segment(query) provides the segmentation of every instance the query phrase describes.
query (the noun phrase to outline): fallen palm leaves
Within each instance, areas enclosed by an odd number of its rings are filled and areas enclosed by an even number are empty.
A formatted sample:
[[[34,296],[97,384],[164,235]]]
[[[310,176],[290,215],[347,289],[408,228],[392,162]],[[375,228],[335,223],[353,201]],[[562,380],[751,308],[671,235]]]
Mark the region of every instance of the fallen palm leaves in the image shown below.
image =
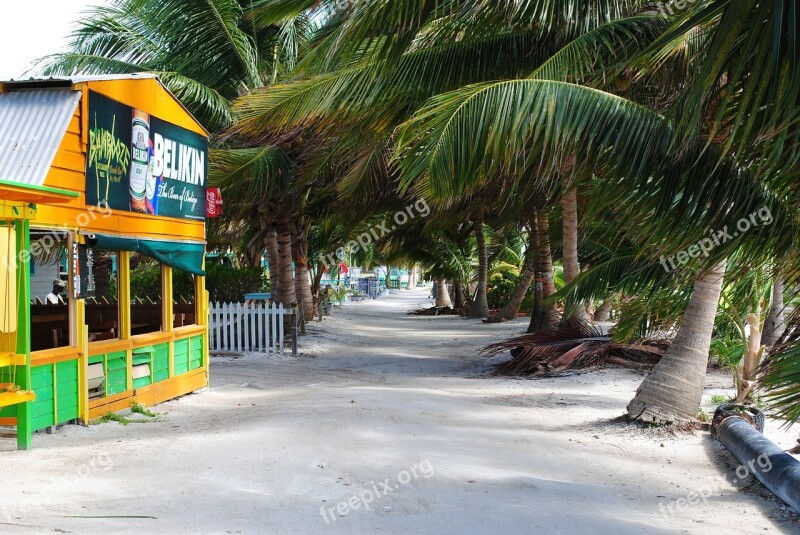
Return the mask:
[[[427,308],[414,311],[407,313],[410,315],[428,316],[451,315],[456,315],[461,314],[455,310],[448,306],[441,307],[437,307],[433,307]]]
[[[483,352],[489,356],[493,356],[509,350],[513,358],[499,367],[498,372],[502,374],[515,375],[544,375],[574,369],[582,369],[606,365],[615,365],[639,369],[647,369],[656,364],[669,346],[669,342],[662,339],[648,339],[635,344],[623,344],[614,342],[610,336],[591,324],[578,320],[566,320],[556,329],[548,332],[525,335],[487,346]]]

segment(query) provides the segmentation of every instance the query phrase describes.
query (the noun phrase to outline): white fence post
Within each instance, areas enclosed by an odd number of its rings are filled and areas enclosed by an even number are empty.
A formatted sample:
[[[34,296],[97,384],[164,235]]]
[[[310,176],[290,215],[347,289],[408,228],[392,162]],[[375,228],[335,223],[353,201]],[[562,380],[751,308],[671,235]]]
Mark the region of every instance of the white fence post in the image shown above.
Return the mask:
[[[282,356],[284,353],[284,326],[285,328],[284,314],[285,310],[282,302],[279,306],[279,312],[277,320],[279,324],[279,351]]]
[[[227,341],[228,343],[227,323],[228,325],[227,316],[227,303],[221,303],[221,314],[220,323],[222,331],[222,334],[220,350],[227,351],[228,346]]]
[[[254,350],[257,352],[263,352],[263,337],[264,333],[263,324],[263,315],[264,303],[257,303],[256,307],[256,311],[255,318],[257,330],[257,339],[256,344]]]

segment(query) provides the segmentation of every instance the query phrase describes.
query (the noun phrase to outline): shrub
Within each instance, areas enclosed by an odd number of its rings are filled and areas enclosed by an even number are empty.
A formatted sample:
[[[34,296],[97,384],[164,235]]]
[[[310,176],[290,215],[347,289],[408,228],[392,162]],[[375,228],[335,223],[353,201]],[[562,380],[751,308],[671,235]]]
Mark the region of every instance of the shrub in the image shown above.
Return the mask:
[[[269,287],[263,268],[236,268],[217,264],[207,266],[206,287],[209,293],[211,301],[228,302],[240,302],[244,300],[244,295],[248,293],[269,291]],[[144,299],[149,298],[154,302],[159,302],[161,290],[161,269],[160,264],[153,262],[143,262],[131,270],[131,293],[133,297]],[[181,270],[173,269],[173,299],[183,296],[188,301],[193,302],[194,283],[192,274]]]
[[[207,267],[206,285],[211,301],[228,302],[242,302],[245,294],[256,292],[267,292],[269,288],[264,270],[259,267],[235,268],[222,265],[212,265]]]
[[[501,308],[507,304],[511,298],[521,277],[519,273],[516,273],[510,270],[500,270],[490,275],[488,283],[487,294],[488,303],[490,308]],[[535,295],[535,284],[531,284],[521,306],[520,311],[527,311],[532,309],[534,305]]]
[[[505,305],[511,297],[519,280],[519,276],[507,271],[503,272],[496,272],[489,277],[487,292],[487,299],[490,308],[499,308]]]

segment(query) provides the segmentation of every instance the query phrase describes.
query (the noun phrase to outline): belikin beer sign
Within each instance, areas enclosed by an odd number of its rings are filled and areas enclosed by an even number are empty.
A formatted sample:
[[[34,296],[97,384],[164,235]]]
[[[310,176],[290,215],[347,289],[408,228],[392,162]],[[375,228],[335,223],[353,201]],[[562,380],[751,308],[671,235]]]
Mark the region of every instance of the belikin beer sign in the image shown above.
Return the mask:
[[[86,202],[90,205],[100,205],[104,203],[113,210],[121,210],[161,216],[201,220],[205,218],[207,209],[206,182],[208,167],[208,147],[207,138],[94,92],[89,92],[89,139],[86,181]]]

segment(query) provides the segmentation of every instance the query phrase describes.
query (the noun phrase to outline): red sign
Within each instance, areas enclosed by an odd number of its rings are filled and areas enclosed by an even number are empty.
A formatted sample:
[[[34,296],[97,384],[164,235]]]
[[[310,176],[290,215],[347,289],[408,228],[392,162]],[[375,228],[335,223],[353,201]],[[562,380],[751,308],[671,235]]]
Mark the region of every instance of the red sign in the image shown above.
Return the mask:
[[[221,195],[220,188],[208,188],[206,192],[206,218],[215,218],[223,215],[223,201]]]

